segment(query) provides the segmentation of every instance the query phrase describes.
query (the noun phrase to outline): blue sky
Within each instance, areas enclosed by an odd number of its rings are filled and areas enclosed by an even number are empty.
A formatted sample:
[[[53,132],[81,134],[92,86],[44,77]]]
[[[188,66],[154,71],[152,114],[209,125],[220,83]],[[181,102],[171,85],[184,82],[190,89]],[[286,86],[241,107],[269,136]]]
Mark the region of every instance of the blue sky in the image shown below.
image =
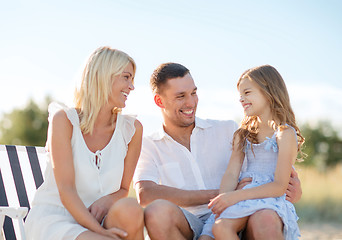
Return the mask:
[[[340,130],[342,125],[342,78],[340,72],[342,68],[342,2],[337,0],[317,1],[262,1],[174,0],[170,1],[144,0],[129,1],[101,0],[19,1],[15,0],[9,1],[0,0],[0,80],[1,84],[0,105],[0,113],[9,112],[12,108],[24,106],[31,96],[39,102],[48,94],[57,100],[72,106],[73,89],[86,59],[95,48],[105,45],[125,51],[135,59],[138,67],[135,80],[136,88],[129,97],[124,113],[137,114],[145,127],[145,133],[150,134],[161,120],[159,109],[154,105],[148,83],[151,73],[160,63],[172,61],[181,63],[188,67],[198,87],[200,100],[197,115],[204,118],[241,120],[243,112],[239,104],[236,83],[239,76],[248,68],[264,64],[270,64],[277,68],[287,84],[292,104],[299,123],[308,121],[329,120]]]

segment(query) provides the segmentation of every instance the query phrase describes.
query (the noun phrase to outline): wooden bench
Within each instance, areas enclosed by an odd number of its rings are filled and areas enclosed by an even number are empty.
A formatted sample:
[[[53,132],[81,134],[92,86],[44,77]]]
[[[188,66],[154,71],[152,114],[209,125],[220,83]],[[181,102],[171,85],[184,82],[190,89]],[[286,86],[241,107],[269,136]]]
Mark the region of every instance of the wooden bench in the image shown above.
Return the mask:
[[[2,228],[0,236],[0,240],[4,239],[9,240],[21,239],[24,240],[25,236],[23,228],[26,215],[30,208],[36,189],[43,183],[44,179],[43,173],[45,170],[47,159],[45,149],[42,147],[20,146],[0,145],[0,225]]]

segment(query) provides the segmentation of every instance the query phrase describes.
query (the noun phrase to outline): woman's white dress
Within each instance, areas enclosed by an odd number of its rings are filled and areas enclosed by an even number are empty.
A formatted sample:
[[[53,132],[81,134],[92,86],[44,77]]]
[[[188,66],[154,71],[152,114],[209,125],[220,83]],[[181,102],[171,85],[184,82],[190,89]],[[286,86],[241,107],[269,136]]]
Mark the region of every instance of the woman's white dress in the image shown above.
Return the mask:
[[[73,127],[71,143],[73,155],[75,174],[75,183],[78,194],[87,208],[99,198],[117,191],[120,189],[124,166],[124,160],[127,153],[128,145],[132,138],[135,132],[134,122],[135,118],[131,116],[117,114],[116,128],[109,143],[101,150],[94,153],[89,150],[84,140],[79,124],[79,118],[76,110],[53,102],[49,107],[49,122],[55,112],[61,109],[65,111]],[[28,240],[67,240],[74,239],[81,233],[87,230],[76,222],[69,212],[65,208],[60,199],[53,172],[50,157],[47,165],[44,176],[45,180],[36,193],[33,201],[32,206],[25,223],[25,231]]]

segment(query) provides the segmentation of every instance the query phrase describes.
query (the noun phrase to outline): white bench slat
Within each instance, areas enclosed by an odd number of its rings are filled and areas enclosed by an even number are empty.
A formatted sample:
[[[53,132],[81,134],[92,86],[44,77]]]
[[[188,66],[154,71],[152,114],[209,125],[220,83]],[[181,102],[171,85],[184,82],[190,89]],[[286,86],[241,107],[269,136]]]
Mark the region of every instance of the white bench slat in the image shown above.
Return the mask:
[[[7,206],[16,208],[21,207],[26,207],[29,209],[37,187],[43,182],[43,172],[45,171],[46,163],[46,156],[45,149],[41,147],[10,146],[0,145],[0,170],[2,177],[3,189],[0,189],[0,195],[5,190],[5,196],[0,196],[0,206]],[[20,221],[10,219],[6,217],[4,229],[5,235],[8,239],[23,239],[20,234]]]

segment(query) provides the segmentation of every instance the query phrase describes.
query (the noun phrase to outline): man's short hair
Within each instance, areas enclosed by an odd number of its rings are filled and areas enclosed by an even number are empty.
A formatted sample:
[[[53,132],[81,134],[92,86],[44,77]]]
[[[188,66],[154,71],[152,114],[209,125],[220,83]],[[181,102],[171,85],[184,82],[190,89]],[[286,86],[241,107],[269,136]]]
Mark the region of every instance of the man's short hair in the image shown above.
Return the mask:
[[[153,93],[156,94],[160,94],[161,92],[162,87],[167,83],[167,80],[180,77],[183,77],[190,72],[186,67],[180,64],[171,62],[169,63],[165,63],[160,65],[156,68],[151,76],[150,81],[150,85]]]

